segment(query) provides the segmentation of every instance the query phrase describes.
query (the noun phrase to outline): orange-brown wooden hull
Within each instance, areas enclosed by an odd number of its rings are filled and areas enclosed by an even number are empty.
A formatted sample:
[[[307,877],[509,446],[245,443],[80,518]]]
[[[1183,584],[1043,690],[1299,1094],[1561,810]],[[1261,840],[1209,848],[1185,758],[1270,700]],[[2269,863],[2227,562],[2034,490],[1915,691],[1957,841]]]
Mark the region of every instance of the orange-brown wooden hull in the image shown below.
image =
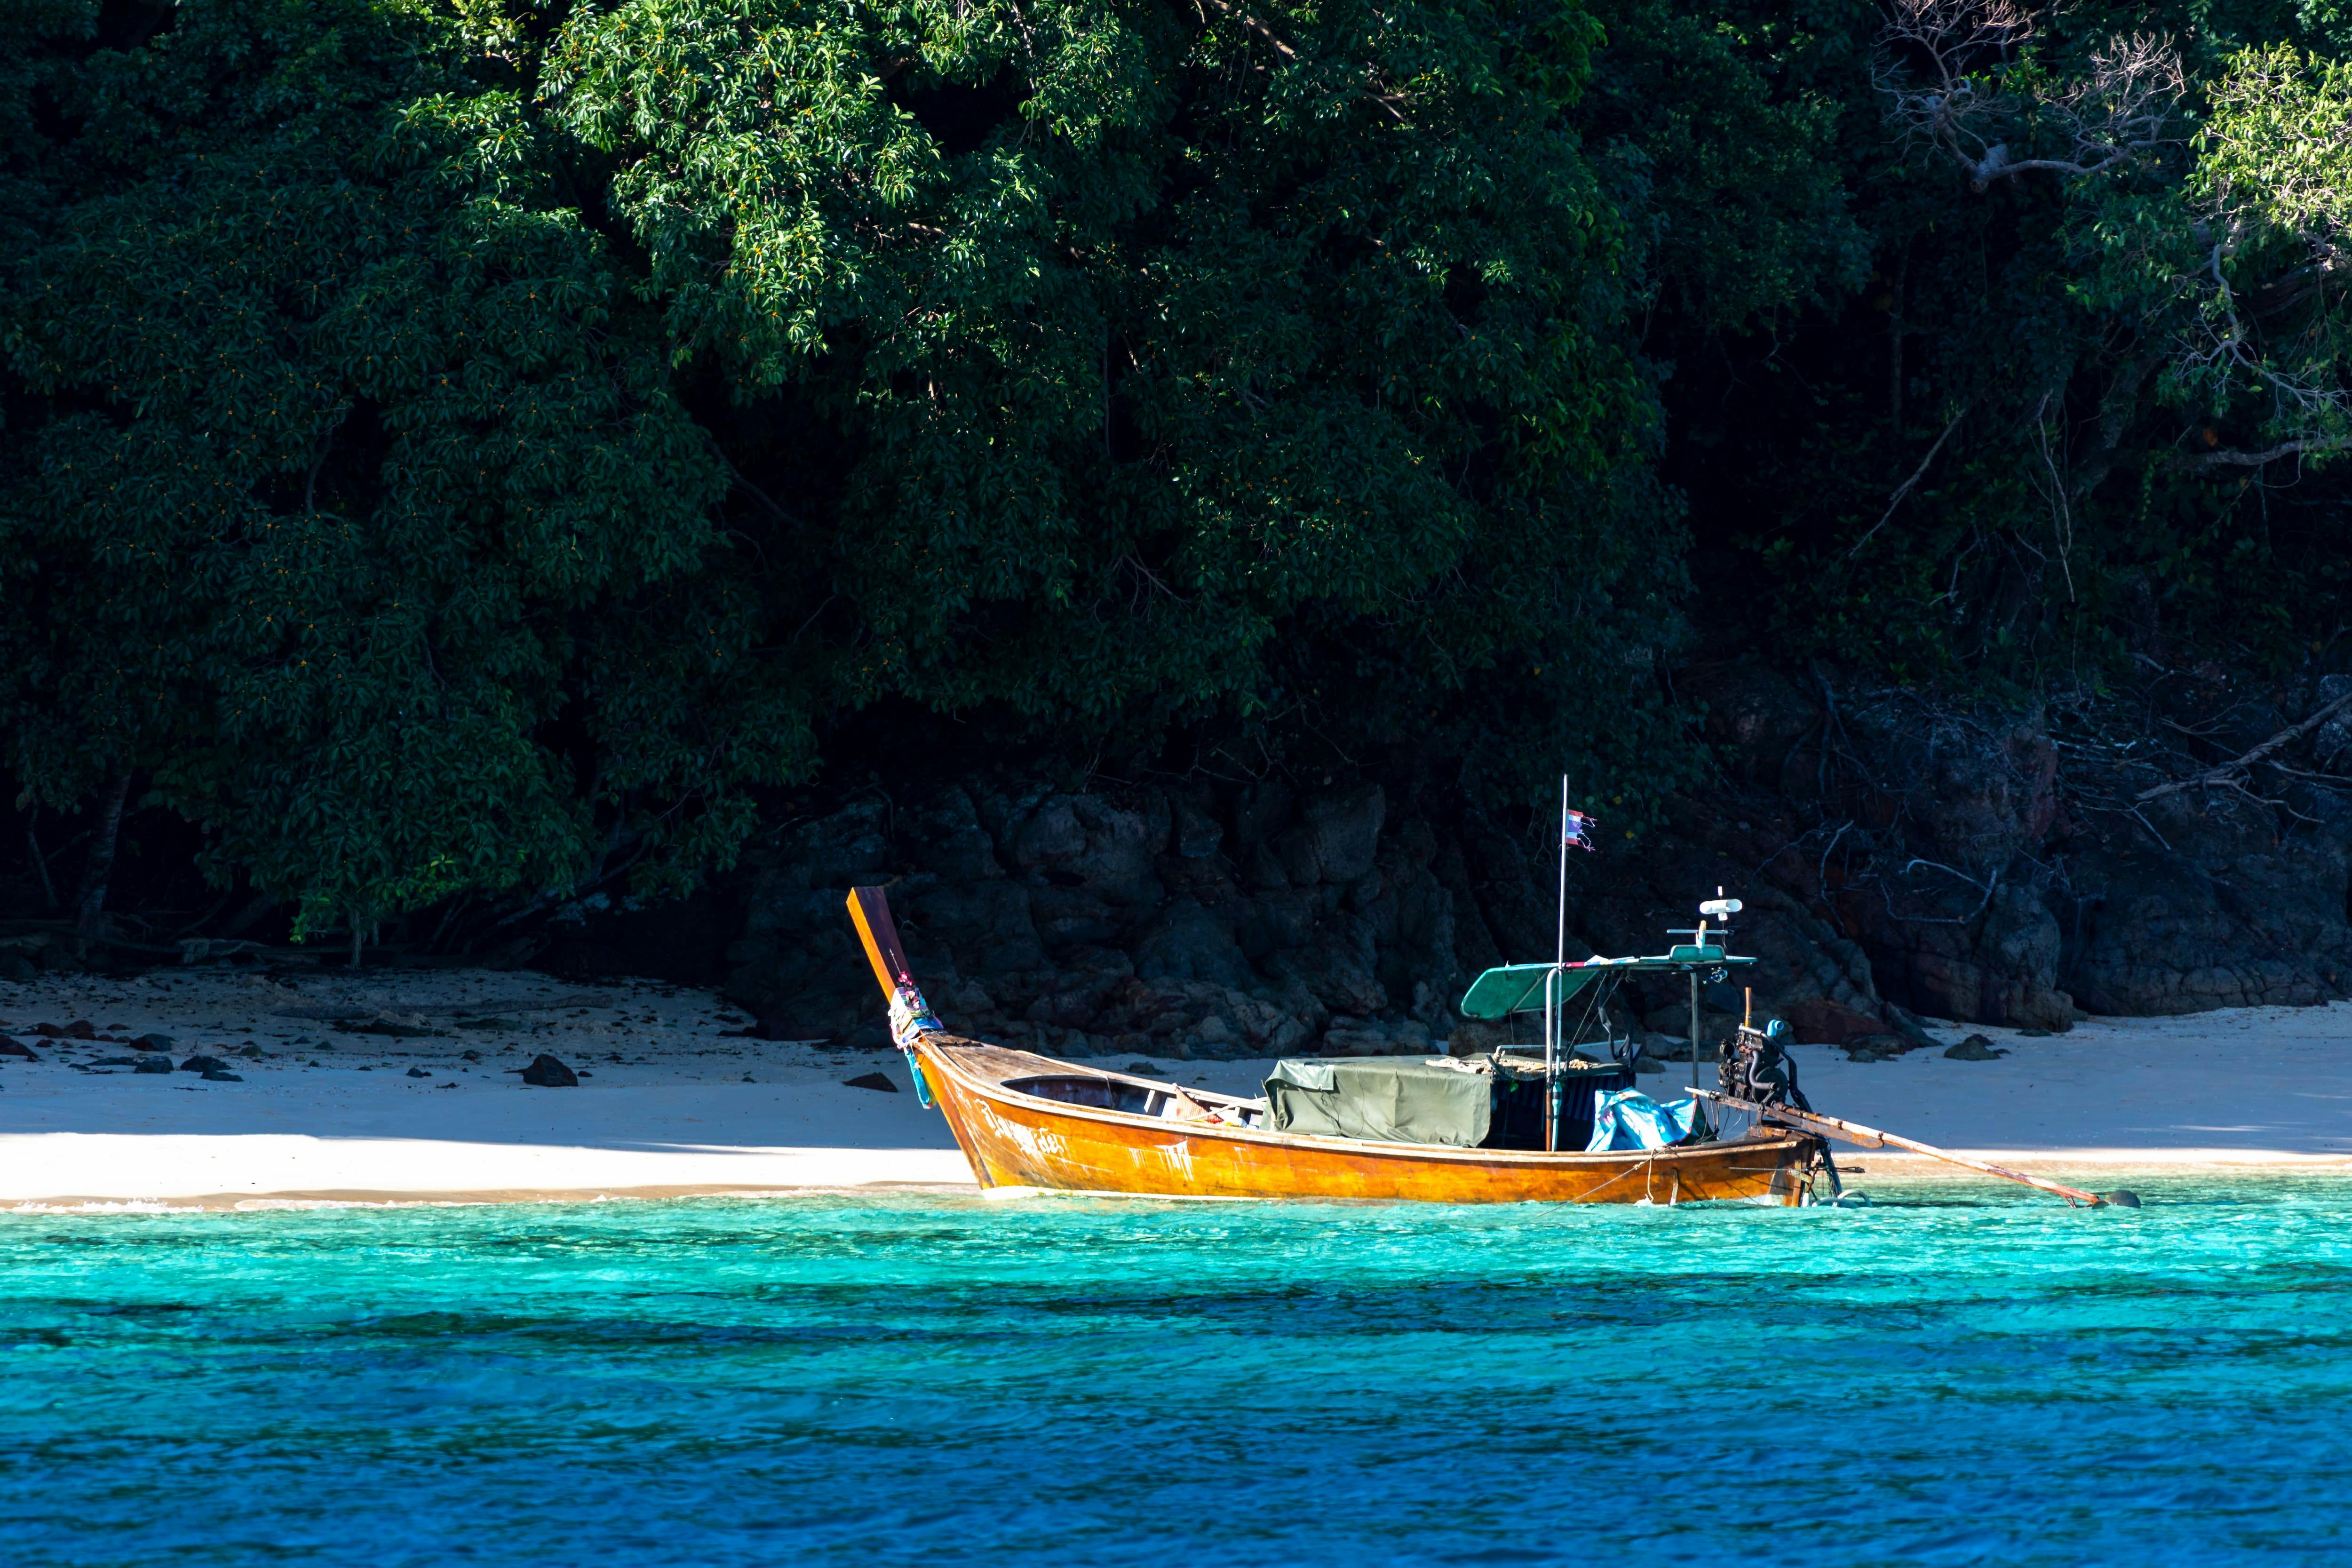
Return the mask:
[[[1004,1088],[972,1064],[1008,1054],[932,1034],[916,1044],[924,1077],[982,1185],[1182,1197],[1360,1199],[1440,1202],[1668,1203],[1733,1199],[1801,1204],[1822,1144],[1811,1135],[1773,1128],[1748,1139],[1654,1151],[1550,1153],[1362,1142],[1166,1120],[1043,1100]]]

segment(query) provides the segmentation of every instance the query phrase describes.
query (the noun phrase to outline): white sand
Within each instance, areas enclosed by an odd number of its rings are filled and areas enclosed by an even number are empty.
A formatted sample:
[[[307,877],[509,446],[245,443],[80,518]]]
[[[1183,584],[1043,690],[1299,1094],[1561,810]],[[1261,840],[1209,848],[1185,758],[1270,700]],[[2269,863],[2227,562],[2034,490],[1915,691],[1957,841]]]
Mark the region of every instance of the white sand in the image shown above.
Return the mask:
[[[32,1046],[43,1060],[0,1059],[0,1202],[98,1202],[444,1199],[917,1185],[971,1186],[970,1172],[939,1117],[917,1106],[896,1053],[841,1053],[725,1036],[746,1020],[708,994],[650,984],[583,989],[531,974],[467,971],[268,980],[212,967],[123,981],[52,980],[0,988],[0,1030]],[[227,1058],[244,1082],[207,1083],[195,1075],[77,1070],[75,1065],[142,1053],[128,1045],[38,1039],[29,1026],[79,1019],[113,1036],[173,1036],[176,1061],[200,1051]],[[341,1031],[302,1010],[393,1015],[442,1032],[403,1039]],[[544,1049],[587,1075],[577,1089],[530,1089],[509,1072]],[[846,1088],[842,1080],[881,1069],[902,1092]],[[511,1024],[498,1029],[455,1028],[461,1005]],[[269,1054],[257,1062],[237,1054],[248,1042]]]
[[[583,989],[532,974],[460,971],[265,978],[212,966],[125,980],[55,979],[0,987],[0,1030],[34,1046],[43,1060],[0,1059],[0,1204],[264,1206],[306,1201],[421,1201],[906,1186],[970,1188],[970,1173],[940,1118],[917,1105],[898,1057],[726,1037],[743,1018],[709,994],[651,984]],[[1799,1047],[1802,1084],[1820,1110],[2037,1171],[2241,1164],[2352,1169],[2352,1004],[2320,1009],[2252,1009],[2168,1019],[2097,1021],[2044,1040],[1952,1026],[1947,1038],[1980,1031],[2014,1053],[2000,1062],[1960,1062],[1925,1051],[1877,1065],[1852,1063],[1830,1047]],[[81,1019],[113,1036],[172,1035],[175,1059],[259,1047],[266,1059],[233,1059],[239,1084],[74,1066],[135,1053],[127,1045],[37,1039],[31,1026]],[[1267,1062],[1185,1063],[1145,1058],[1183,1080],[1252,1093]],[[392,1038],[342,1032],[308,1013],[384,1013],[441,1031],[426,1038]],[[545,1049],[590,1075],[577,1089],[532,1089],[507,1072]],[[1875,1151],[1855,1157],[1874,1171],[1927,1172]],[[880,1070],[901,1092],[846,1088],[842,1080]],[[1662,1096],[1689,1080],[1685,1065],[1641,1084]],[[502,1017],[505,1029],[455,1028],[458,1016]]]

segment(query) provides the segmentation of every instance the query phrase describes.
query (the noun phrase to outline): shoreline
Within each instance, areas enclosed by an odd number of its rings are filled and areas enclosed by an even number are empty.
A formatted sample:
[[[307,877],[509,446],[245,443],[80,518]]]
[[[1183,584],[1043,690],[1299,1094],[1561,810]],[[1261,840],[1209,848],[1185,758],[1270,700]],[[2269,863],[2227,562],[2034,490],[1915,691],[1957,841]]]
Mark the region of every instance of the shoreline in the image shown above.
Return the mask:
[[[62,976],[0,986],[0,1033],[30,1044],[36,1059],[0,1057],[0,1213],[594,1201],[601,1198],[918,1193],[970,1197],[979,1190],[940,1116],[919,1106],[898,1054],[750,1038],[746,1019],[715,994],[646,981],[581,989],[538,974],[482,971],[275,975],[211,965],[119,979]],[[2034,1174],[2111,1186],[2126,1171],[2156,1176],[2352,1173],[2352,1003],[2142,1019],[2094,1019],[2055,1037],[1979,1026],[1930,1025],[1950,1040],[1982,1033],[2007,1055],[1963,1061],[1925,1048],[1886,1062],[1852,1062],[1832,1047],[1796,1047],[1802,1088],[1821,1110]],[[1188,1060],[1163,1055],[1099,1063],[1227,1092],[1255,1093],[1270,1060]],[[1847,1148],[1840,1163],[1861,1181],[1997,1181],[1891,1149]],[[142,1035],[171,1036],[175,1064],[200,1053],[227,1062],[236,1081],[132,1070]],[[516,1074],[541,1051],[555,1054],[580,1074],[576,1088],[528,1089]],[[1641,1079],[1643,1091],[1671,1099],[1690,1080],[1687,1065]]]
[[[840,1150],[771,1149],[727,1152],[799,1165],[792,1179],[627,1184],[569,1181],[558,1184],[452,1186],[327,1184],[208,1191],[131,1191],[121,1182],[89,1184],[92,1190],[0,1194],[0,1215],[303,1212],[345,1208],[397,1209],[717,1198],[771,1202],[851,1196],[985,1199],[1003,1195],[1180,1202],[1140,1194],[1038,1193],[1025,1188],[991,1192],[974,1184],[958,1153],[927,1150],[856,1152],[868,1157],[845,1162]],[[2090,1150],[1967,1149],[1952,1152],[2047,1178],[2104,1183],[2121,1177],[2168,1179],[2200,1176],[2352,1175],[2352,1162],[2335,1155],[2274,1151],[2113,1149]],[[1840,1169],[1848,1188],[1865,1188],[1879,1181],[1999,1189],[2011,1184],[1996,1177],[1920,1155],[1840,1147]],[[13,1164],[7,1142],[0,1139],[0,1170]],[[439,1152],[428,1147],[405,1152],[418,1156]]]
[[[279,1193],[213,1193],[147,1197],[71,1194],[0,1201],[0,1215],[311,1213],[339,1210],[399,1210],[720,1199],[769,1203],[841,1199],[845,1197],[989,1200],[1064,1199],[1165,1204],[1288,1202],[1385,1204],[1393,1200],[1293,1200],[1181,1197],[1112,1193],[1065,1193],[1026,1188],[984,1190],[972,1182],[878,1181],[854,1184],[754,1186],[724,1184],[437,1191],[300,1190]],[[2294,1157],[2199,1161],[2137,1158],[2146,1152],[2115,1150],[2113,1161],[2039,1160],[2007,1152],[1969,1152],[2043,1177],[2170,1179],[2195,1176],[2352,1175],[2352,1163]],[[1849,1192],[1867,1191],[1885,1179],[1908,1185],[1971,1186],[1992,1192],[2014,1188],[2014,1183],[1915,1156],[1913,1163],[1898,1167],[1884,1161],[1868,1168],[1843,1167]]]
[[[634,1187],[426,1191],[323,1190],[266,1194],[221,1193],[149,1197],[74,1194],[0,1202],[0,1215],[48,1215],[316,1212],[346,1209],[400,1210],[729,1198],[756,1201],[786,1201],[845,1196],[981,1197],[983,1191],[972,1184],[882,1181],[852,1185],[746,1186],[718,1184]]]

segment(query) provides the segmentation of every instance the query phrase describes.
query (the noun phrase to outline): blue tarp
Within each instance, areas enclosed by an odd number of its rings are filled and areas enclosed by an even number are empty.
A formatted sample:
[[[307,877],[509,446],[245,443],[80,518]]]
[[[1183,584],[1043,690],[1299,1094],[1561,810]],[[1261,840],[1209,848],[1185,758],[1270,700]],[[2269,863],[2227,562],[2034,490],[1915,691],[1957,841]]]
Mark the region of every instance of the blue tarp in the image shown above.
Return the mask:
[[[1585,1152],[1659,1149],[1678,1142],[1692,1131],[1698,1101],[1689,1095],[1664,1104],[1633,1089],[1599,1093],[1595,1098],[1593,1131]]]

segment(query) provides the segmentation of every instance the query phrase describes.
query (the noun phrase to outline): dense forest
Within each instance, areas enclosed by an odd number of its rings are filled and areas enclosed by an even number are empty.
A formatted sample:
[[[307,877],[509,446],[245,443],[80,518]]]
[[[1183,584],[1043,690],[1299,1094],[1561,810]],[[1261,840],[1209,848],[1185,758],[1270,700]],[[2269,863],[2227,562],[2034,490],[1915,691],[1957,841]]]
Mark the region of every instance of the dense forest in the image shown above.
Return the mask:
[[[1727,657],[1954,704],[2035,705],[2122,757],[2147,741],[2147,685],[2185,670],[2273,690],[2342,670],[2352,399],[2339,225],[2352,217],[2352,17],[2324,3],[2026,8],[2005,0],[7,0],[0,23],[0,749],[15,817],[15,909],[138,948],[197,933],[463,950],[589,889],[675,896],[730,864],[758,826],[872,774],[1017,755],[1083,778],[1412,773],[1495,809],[1573,789],[1635,844],[1727,765],[1680,672]]]

